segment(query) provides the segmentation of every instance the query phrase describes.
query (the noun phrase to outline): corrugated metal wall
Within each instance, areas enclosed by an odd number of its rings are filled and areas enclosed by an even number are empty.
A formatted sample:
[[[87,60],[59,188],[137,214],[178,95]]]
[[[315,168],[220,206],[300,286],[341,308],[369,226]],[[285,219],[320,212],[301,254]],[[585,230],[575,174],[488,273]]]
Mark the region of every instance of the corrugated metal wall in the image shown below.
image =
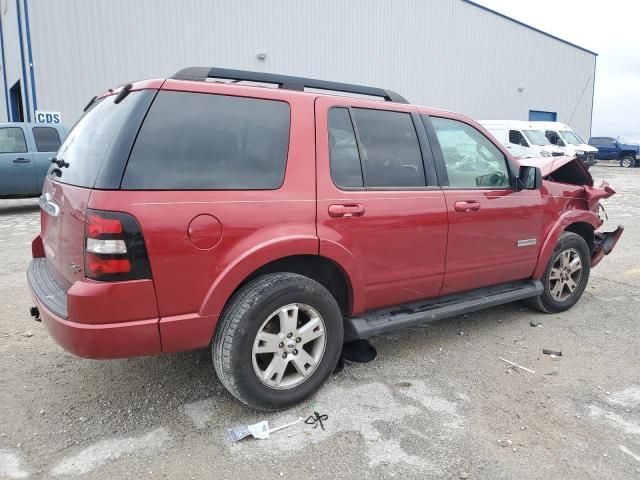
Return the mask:
[[[186,65],[215,66],[259,70],[386,87],[397,91],[414,103],[457,111],[475,118],[527,119],[529,110],[558,111],[558,120],[569,122],[584,138],[590,135],[595,56],[461,0],[282,0],[275,2],[248,0],[232,2],[196,0],[113,0],[105,1],[63,0],[28,0],[39,108],[61,111],[67,125],[74,122],[86,102],[96,93],[131,79],[168,76]],[[19,55],[8,41],[6,30],[8,57]],[[267,60],[258,60],[257,53],[267,53]]]

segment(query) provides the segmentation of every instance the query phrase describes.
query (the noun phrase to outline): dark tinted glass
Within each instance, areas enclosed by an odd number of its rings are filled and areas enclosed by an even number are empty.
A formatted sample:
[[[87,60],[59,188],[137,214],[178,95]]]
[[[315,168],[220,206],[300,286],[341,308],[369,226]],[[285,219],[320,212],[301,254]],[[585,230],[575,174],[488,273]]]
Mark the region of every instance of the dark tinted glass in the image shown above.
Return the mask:
[[[417,136],[411,115],[407,113],[368,109],[355,108],[353,112],[362,147],[361,154],[366,187],[418,187],[426,185],[421,153]]]
[[[141,128],[130,157],[122,183],[123,189],[202,190],[215,189],[219,190],[278,189],[283,183],[289,139],[290,108],[285,102],[219,95],[164,91],[157,95]]]
[[[509,133],[509,141],[510,143],[519,145],[527,147],[528,145],[522,134],[518,131],[514,130],[510,130]]]
[[[346,108],[332,108],[329,113],[329,135],[331,175],[335,184],[342,187],[363,187],[363,180],[359,154],[355,135],[349,113]]]
[[[27,153],[27,147],[24,134],[21,128],[15,127],[10,127],[8,128],[0,128],[0,153]]]
[[[60,146],[60,138],[57,130],[50,127],[34,127],[32,130],[36,146],[38,152],[56,152]]]
[[[113,95],[97,102],[81,119],[73,128],[58,151],[56,157],[68,163],[68,167],[59,169],[60,175],[52,177],[62,182],[83,187],[93,187],[104,159],[107,155],[116,137],[121,131],[136,103],[145,100],[146,95],[153,94],[148,91],[135,91],[126,96],[119,104],[115,104]]]

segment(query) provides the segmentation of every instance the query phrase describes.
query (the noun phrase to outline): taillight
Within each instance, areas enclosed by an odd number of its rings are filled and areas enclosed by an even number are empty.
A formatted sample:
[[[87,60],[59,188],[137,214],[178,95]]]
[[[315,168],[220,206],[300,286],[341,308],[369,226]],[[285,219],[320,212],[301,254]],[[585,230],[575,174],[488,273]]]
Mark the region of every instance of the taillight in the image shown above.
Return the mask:
[[[120,212],[103,211],[88,209],[86,214],[85,233],[85,274],[87,278],[104,281],[127,280],[151,278],[151,269],[142,232],[138,223],[134,217],[128,214]]]

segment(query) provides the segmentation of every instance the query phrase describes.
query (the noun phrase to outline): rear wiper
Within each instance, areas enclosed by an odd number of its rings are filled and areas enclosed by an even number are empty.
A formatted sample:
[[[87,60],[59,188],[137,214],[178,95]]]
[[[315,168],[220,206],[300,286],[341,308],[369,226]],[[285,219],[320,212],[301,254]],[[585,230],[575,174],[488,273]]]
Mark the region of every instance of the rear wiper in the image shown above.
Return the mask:
[[[124,85],[114,100],[114,104],[119,104],[130,92],[132,88],[132,84],[130,83],[125,85]]]
[[[95,96],[87,103],[88,104],[84,107],[83,112],[86,112],[95,102],[97,98],[97,96]]]

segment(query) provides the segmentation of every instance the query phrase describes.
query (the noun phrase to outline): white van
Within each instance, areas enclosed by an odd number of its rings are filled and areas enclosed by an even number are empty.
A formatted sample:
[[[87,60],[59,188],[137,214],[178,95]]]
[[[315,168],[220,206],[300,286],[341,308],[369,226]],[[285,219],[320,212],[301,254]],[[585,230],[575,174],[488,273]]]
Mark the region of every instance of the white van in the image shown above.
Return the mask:
[[[560,122],[553,122],[537,121],[531,123],[539,129],[543,130],[547,138],[551,143],[564,149],[569,156],[575,156],[581,159],[587,168],[597,163],[596,157],[599,150],[583,141],[568,125]]]
[[[532,124],[532,122],[512,120],[480,120],[479,123],[486,129],[504,146],[510,151],[513,156],[520,158],[546,157],[564,155],[566,154],[563,149],[551,143],[540,128]]]

